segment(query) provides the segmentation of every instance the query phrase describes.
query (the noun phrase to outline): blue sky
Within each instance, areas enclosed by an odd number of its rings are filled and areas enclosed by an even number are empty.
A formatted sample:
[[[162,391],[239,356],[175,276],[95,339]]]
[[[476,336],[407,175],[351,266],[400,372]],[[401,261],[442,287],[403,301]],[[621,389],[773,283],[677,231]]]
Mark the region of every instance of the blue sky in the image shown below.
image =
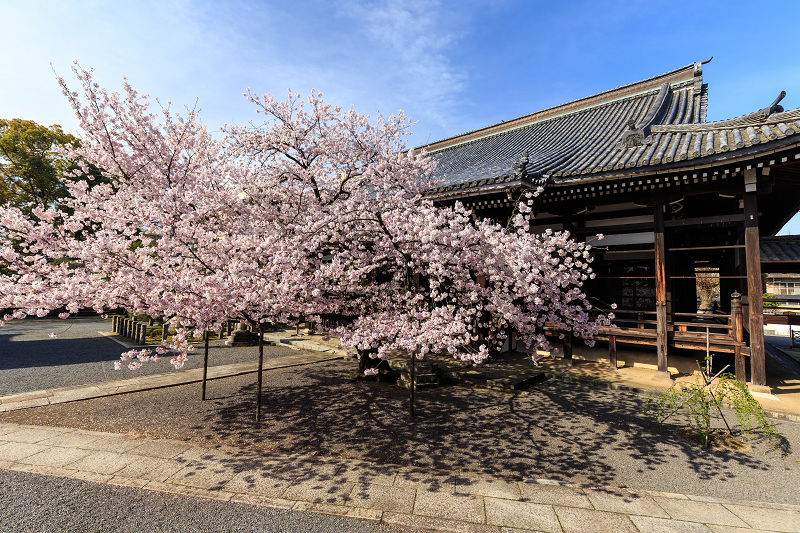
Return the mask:
[[[46,125],[56,123],[76,134],[76,122],[54,79],[53,69],[68,80],[73,59],[96,70],[96,79],[106,87],[120,89],[123,74],[137,90],[181,105],[199,100],[204,122],[213,130],[225,123],[243,124],[254,118],[253,109],[240,95],[246,87],[284,97],[287,87],[305,94],[313,88],[324,93],[326,100],[373,115],[379,112],[388,115],[400,109],[417,122],[411,144],[421,144],[525,114],[659,74],[690,63],[715,57],[703,70],[709,86],[708,120],[728,118],[766,107],[782,89],[789,94],[782,103],[787,108],[800,108],[800,57],[795,33],[780,21],[800,21],[800,1],[752,1],[641,2],[486,0],[435,1],[299,0],[292,2],[262,1],[141,0],[113,1],[0,0],[0,39],[4,52],[0,57],[0,117],[31,119]],[[783,230],[800,235],[800,217]]]

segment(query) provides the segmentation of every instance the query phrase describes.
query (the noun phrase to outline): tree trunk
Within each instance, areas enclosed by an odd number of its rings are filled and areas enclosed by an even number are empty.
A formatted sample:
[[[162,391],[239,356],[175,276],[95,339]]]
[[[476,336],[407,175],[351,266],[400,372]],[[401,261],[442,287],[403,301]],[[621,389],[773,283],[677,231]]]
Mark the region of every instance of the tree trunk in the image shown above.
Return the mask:
[[[367,367],[369,356],[369,350],[364,350],[358,349],[358,369],[359,373],[363,374]]]

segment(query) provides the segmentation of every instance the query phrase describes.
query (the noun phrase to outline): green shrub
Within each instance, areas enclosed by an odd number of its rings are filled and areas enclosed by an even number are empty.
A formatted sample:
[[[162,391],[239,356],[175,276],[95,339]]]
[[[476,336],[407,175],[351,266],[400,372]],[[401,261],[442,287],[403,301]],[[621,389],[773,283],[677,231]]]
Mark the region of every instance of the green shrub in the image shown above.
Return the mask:
[[[753,397],[745,384],[736,380],[734,375],[724,372],[710,385],[706,385],[705,379],[701,380],[702,374],[698,374],[693,384],[675,383],[665,394],[650,394],[645,401],[645,415],[662,425],[667,419],[678,413],[685,414],[695,435],[701,435],[704,447],[708,447],[708,436],[712,429],[712,420],[721,418],[732,435],[731,429],[721,412],[722,404],[729,404],[736,414],[740,434],[751,439],[756,431],[765,437],[774,450],[780,436],[769,421],[762,407]]]

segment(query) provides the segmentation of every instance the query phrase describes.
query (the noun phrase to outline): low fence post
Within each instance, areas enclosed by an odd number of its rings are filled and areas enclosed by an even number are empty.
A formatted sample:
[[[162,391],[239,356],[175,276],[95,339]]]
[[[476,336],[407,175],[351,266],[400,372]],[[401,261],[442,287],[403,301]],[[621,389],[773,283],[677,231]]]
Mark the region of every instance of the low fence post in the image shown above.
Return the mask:
[[[142,322],[140,326],[140,329],[137,343],[141,345],[146,345],[146,341],[148,322]]]

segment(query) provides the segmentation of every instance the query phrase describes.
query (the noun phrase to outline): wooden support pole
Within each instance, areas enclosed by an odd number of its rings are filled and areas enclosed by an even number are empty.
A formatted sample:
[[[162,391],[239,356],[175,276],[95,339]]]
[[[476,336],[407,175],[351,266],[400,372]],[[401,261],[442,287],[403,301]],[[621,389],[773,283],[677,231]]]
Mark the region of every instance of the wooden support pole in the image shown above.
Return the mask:
[[[741,344],[744,338],[743,331],[743,318],[741,302],[741,296],[738,292],[734,292],[731,296],[731,310],[732,332],[734,340],[737,343],[734,349],[734,353],[735,375],[737,380],[746,384],[746,370],[744,357],[741,351]]]
[[[256,422],[256,423],[260,422],[261,408],[262,399],[261,398],[262,394],[263,374],[263,350],[264,344],[263,325],[260,324],[258,329],[259,345],[258,381],[257,388]]]
[[[411,352],[410,357],[410,385],[409,389],[410,393],[409,400],[409,415],[414,418],[415,414],[415,403],[416,369],[416,358],[415,353]]]
[[[657,353],[657,374],[661,377],[669,377],[667,355],[667,325],[666,302],[665,255],[665,248],[664,225],[663,207],[661,203],[656,203],[654,210],[655,267],[656,287]]]
[[[750,353],[751,363],[751,379],[753,384],[759,386],[766,386],[763,308],[763,291],[760,254],[760,247],[756,191],[754,186],[752,191],[746,191],[744,195],[745,235],[745,250],[747,274],[749,314]],[[745,170],[745,181],[755,180],[756,169]]]
[[[612,333],[609,337],[609,355],[610,365],[612,369],[616,370],[618,368],[617,353],[616,338]]]
[[[207,374],[208,366],[209,344],[209,331],[204,329],[204,354],[203,373],[202,380],[201,397],[201,401],[204,401],[206,398],[206,392]]]

